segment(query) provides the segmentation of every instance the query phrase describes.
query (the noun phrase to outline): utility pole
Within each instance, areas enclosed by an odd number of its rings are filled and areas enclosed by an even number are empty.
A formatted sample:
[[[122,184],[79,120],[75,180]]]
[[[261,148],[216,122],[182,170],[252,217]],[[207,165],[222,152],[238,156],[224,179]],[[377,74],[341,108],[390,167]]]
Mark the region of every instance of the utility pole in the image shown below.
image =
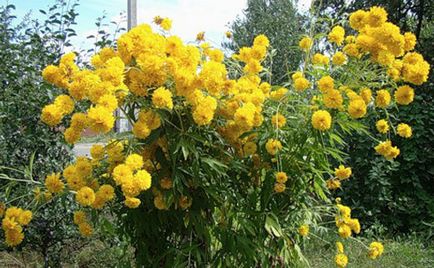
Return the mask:
[[[137,25],[137,0],[128,0],[128,21],[128,30],[129,30]]]
[[[137,25],[137,0],[127,0],[127,29],[129,30]],[[116,120],[115,127],[115,131],[118,132],[122,132],[127,131],[132,129],[132,127],[128,121],[128,120],[120,118]],[[124,114],[118,108],[116,111],[116,116],[119,117],[123,115]]]

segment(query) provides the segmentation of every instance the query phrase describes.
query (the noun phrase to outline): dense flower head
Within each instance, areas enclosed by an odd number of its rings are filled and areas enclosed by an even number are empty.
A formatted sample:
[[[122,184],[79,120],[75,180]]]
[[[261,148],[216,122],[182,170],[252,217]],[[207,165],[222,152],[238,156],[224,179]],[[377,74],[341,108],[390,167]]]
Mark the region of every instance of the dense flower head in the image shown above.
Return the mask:
[[[387,133],[389,130],[389,126],[388,122],[384,119],[381,119],[376,122],[376,127],[378,131],[379,132],[383,134]]]
[[[332,43],[337,43],[335,44],[340,45],[343,43],[345,35],[345,31],[343,27],[339,26],[334,26],[328,35],[328,40]]]
[[[387,160],[391,160],[395,158],[400,154],[400,150],[398,147],[394,146],[392,146],[392,144],[390,140],[385,140],[387,141],[381,142],[375,147],[375,151],[379,154],[383,155]]]
[[[320,110],[313,113],[311,121],[314,128],[320,130],[320,131],[324,131],[330,129],[332,120],[330,113],[324,110]]]
[[[398,87],[394,94],[394,95],[396,102],[397,103],[403,105],[407,105],[411,103],[413,101],[414,97],[414,89],[407,85],[403,85],[403,86]]]
[[[352,172],[352,171],[350,167],[346,167],[343,165],[339,165],[339,167],[337,168],[335,168],[335,175],[338,179],[342,180],[347,179],[351,176]]]
[[[307,51],[308,50],[312,47],[313,42],[311,38],[307,37],[303,37],[299,42],[299,47],[302,49]]]
[[[337,266],[337,267],[342,268],[346,267],[348,263],[348,259],[347,255],[346,255],[342,253],[338,253],[335,257],[335,262]]]
[[[399,136],[406,138],[410,138],[412,135],[412,131],[411,127],[407,124],[403,123],[399,123],[397,127],[397,132]]]
[[[370,245],[368,254],[369,258],[374,259],[375,259],[382,255],[384,250],[384,246],[379,242],[372,242]]]

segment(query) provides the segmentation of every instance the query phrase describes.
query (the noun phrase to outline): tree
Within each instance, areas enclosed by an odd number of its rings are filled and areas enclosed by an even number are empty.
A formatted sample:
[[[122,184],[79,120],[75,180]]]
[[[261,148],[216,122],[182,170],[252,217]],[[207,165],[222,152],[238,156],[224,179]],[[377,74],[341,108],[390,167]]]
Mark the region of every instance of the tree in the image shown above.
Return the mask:
[[[238,17],[230,26],[233,36],[232,41],[224,44],[225,47],[235,51],[242,47],[247,46],[253,42],[254,37],[260,34],[265,34],[270,40],[271,45],[278,57],[273,57],[271,69],[273,80],[276,84],[288,81],[288,73],[294,70],[298,67],[301,57],[300,52],[296,49],[292,51],[291,46],[296,46],[303,30],[303,17],[297,11],[293,1],[283,0],[249,0],[246,8],[244,11],[244,17]]]

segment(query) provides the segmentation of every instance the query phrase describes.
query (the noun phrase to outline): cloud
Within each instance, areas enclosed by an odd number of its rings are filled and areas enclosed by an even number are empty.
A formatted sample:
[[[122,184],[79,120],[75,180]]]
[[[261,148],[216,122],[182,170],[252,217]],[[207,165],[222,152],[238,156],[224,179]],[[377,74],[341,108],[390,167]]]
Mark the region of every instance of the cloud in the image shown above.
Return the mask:
[[[207,39],[213,41],[218,45],[222,40],[224,33],[228,28],[226,26],[235,19],[237,15],[241,15],[247,4],[247,0],[222,0],[218,1],[212,0],[183,0],[175,1],[148,0],[144,1],[138,1],[138,23],[151,23],[153,18],[158,15],[171,18],[173,21],[173,27],[171,32],[179,36],[186,41],[194,41],[198,32],[205,31]]]

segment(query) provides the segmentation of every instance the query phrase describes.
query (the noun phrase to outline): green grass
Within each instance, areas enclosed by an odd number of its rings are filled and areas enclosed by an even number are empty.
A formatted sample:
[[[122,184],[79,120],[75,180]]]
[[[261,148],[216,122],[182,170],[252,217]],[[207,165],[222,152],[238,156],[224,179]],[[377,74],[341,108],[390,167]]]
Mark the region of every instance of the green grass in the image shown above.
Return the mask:
[[[345,254],[347,254],[349,259],[348,268],[399,268],[403,267],[420,268],[434,267],[434,245],[433,241],[422,241],[422,239],[413,236],[411,237],[381,240],[385,248],[383,255],[379,258],[375,260],[371,260],[367,256],[368,249],[363,246],[360,242],[351,239],[347,239],[343,242]],[[316,238],[312,237],[306,244],[305,257],[309,260],[311,267],[320,268],[336,267],[334,261],[334,256],[336,253],[335,245],[326,243]],[[362,238],[361,241],[368,246],[374,240]]]
[[[412,236],[410,237],[381,240],[385,247],[384,253],[378,260],[371,260],[366,256],[367,250],[360,242],[348,239],[344,241],[345,252],[349,258],[349,263],[347,268],[354,268],[359,267],[368,268],[401,268],[405,267],[418,268],[425,268],[434,267],[434,242],[427,241],[417,237]],[[126,251],[119,247],[111,248],[96,239],[88,241],[88,244],[77,250],[65,249],[60,253],[63,267],[110,267],[117,263],[129,267],[134,264],[133,250],[130,246]],[[317,268],[335,268],[334,257],[336,251],[334,243],[329,244],[311,236],[310,236],[304,245],[304,253],[310,264],[310,267]],[[22,252],[0,252],[0,267],[43,267],[43,259],[41,255],[31,250],[25,250]],[[361,240],[364,244],[368,245],[373,240],[363,238]],[[333,241],[329,238],[324,239],[328,241]]]

